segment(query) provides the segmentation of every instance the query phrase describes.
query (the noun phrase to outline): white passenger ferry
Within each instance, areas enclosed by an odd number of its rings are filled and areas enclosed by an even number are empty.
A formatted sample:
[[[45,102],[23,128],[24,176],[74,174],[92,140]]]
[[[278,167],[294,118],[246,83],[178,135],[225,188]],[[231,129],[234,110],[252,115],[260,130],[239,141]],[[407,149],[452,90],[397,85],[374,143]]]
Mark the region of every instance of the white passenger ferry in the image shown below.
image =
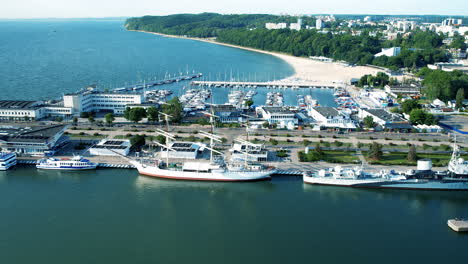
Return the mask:
[[[16,154],[12,152],[0,152],[0,170],[7,170],[11,167],[16,165],[17,163],[17,161]]]
[[[75,156],[71,159],[65,158],[60,159],[58,158],[51,158],[38,160],[36,167],[38,169],[61,170],[85,170],[96,169],[97,164],[85,159],[81,156]]]

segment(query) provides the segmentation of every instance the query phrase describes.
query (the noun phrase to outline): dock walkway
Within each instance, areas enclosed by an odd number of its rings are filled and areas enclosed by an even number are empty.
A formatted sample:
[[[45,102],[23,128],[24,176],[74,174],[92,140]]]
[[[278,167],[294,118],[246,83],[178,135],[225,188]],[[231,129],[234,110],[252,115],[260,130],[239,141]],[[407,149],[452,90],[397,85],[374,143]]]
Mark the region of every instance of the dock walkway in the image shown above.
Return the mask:
[[[192,81],[190,85],[197,86],[215,87],[234,88],[262,87],[275,89],[278,88],[287,88],[291,89],[300,88],[312,88],[333,89],[338,88],[343,86],[342,84],[328,83],[306,82],[290,82],[282,81],[260,82],[251,82],[229,81]]]

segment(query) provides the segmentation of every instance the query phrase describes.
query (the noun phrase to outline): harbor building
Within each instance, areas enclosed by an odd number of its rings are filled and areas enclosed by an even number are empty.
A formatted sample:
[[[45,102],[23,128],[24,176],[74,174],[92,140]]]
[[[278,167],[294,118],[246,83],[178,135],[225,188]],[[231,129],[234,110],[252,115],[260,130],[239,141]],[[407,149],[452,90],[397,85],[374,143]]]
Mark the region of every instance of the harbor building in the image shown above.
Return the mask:
[[[385,92],[392,96],[396,98],[398,95],[409,96],[417,96],[421,94],[421,87],[417,85],[400,85],[394,86],[386,85],[385,88]]]
[[[27,120],[25,121],[32,120],[36,120],[40,119],[45,115],[45,111],[42,107],[42,101],[26,101],[6,100],[2,100],[0,103],[0,119],[3,120]]]
[[[239,109],[232,105],[213,105],[212,108],[212,112],[216,117],[217,120],[222,123],[240,123],[243,121],[242,114],[242,110]]]
[[[243,161],[256,162],[267,161],[268,159],[268,150],[261,144],[247,144],[235,143],[231,149],[229,150],[231,153],[231,160],[234,161]]]
[[[103,139],[97,144],[89,149],[89,151],[91,155],[102,156],[127,156],[130,151],[131,145],[129,140],[107,139]]]
[[[261,115],[262,119],[266,121],[270,124],[276,124],[280,126],[281,127],[286,127],[290,128],[292,125],[293,129],[298,123],[298,120],[295,114],[295,113],[288,109],[283,107],[257,107],[256,110],[257,114]]]
[[[312,117],[320,128],[333,128],[347,130],[355,130],[357,127],[356,122],[352,120],[349,116],[333,107],[314,107],[308,109],[308,115]]]
[[[8,100],[2,100],[0,103],[0,120],[18,121],[22,120],[27,121],[39,120],[47,117],[60,116],[64,117],[71,116],[72,113],[71,108],[60,106],[62,105],[50,105],[46,104],[42,101],[30,101]]]
[[[205,148],[205,145],[199,143],[187,142],[173,142],[169,144],[169,149],[168,151],[164,150],[160,152],[161,154],[161,158],[178,159],[190,159],[192,160],[197,159],[198,155],[199,152],[203,152]]]
[[[394,131],[407,132],[412,130],[413,128],[409,122],[397,114],[391,113],[383,109],[378,108],[376,109],[360,109],[358,115],[361,120],[368,116],[372,117],[374,122],[381,126],[381,127],[385,129]]]
[[[50,126],[21,127],[0,127],[0,147],[2,151],[7,151],[14,152],[21,155],[23,154],[28,155],[52,155],[62,146],[68,142],[68,137],[63,135],[67,126],[63,125],[56,125]]]
[[[89,87],[81,91],[74,93],[67,94],[63,96],[64,106],[71,108],[74,114],[78,114],[82,112],[112,112],[116,114],[122,114],[127,106],[133,104],[141,104],[144,102],[144,98],[143,94],[131,91],[127,92],[123,91],[119,92],[110,92],[98,91],[93,87]]]

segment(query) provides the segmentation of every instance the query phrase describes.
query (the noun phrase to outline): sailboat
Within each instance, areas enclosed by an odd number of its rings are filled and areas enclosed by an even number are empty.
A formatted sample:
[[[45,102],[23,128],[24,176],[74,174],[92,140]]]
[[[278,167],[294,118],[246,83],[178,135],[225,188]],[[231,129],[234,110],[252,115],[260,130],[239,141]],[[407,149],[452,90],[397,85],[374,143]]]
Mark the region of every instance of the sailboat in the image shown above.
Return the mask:
[[[210,158],[209,162],[199,160],[174,164],[169,163],[169,155],[166,155],[166,161],[156,160],[147,162],[134,160],[130,161],[137,169],[140,174],[148,176],[162,178],[178,180],[205,181],[243,182],[248,181],[258,181],[271,179],[271,174],[275,171],[270,169],[266,169],[262,166],[245,164],[242,166],[231,166],[225,163],[222,153],[214,149],[215,142],[221,142],[221,137],[211,133],[200,131],[199,134],[210,139],[210,146],[205,148],[210,151]],[[170,140],[175,140],[175,136],[165,131],[158,129],[157,133],[166,137],[166,144],[154,143],[158,145],[167,152],[176,150],[172,148],[168,144]],[[212,127],[213,133],[213,114],[209,114]],[[168,115],[165,114],[167,126],[168,126]],[[214,153],[221,154],[215,157]]]

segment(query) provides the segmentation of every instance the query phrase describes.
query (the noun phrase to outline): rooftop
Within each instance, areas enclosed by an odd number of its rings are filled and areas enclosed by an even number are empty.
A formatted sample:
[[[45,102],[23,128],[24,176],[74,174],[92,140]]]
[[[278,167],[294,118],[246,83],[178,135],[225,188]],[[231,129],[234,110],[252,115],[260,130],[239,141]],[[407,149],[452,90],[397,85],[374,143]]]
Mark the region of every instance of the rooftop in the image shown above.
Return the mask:
[[[37,109],[39,104],[39,102],[37,101],[28,101],[8,100],[0,100],[0,108],[7,109],[25,109],[23,110],[32,109]]]
[[[272,106],[274,107],[263,107],[264,111],[271,114],[292,114],[294,113],[290,110],[286,108],[282,107],[276,107]]]
[[[315,110],[323,116],[327,117],[331,117],[340,115],[339,111],[332,107],[314,107],[313,109]]]
[[[32,142],[41,143],[50,141],[52,139],[65,128],[65,125],[53,125],[51,126],[46,126],[24,127],[0,127],[0,142]]]
[[[365,109],[364,111],[368,112],[369,113],[374,116],[375,116],[387,122],[404,122],[405,120],[399,116],[394,114],[390,113],[383,109]]]
[[[235,112],[239,111],[235,106],[227,104],[222,104],[224,105],[214,105],[212,106],[213,112]]]

